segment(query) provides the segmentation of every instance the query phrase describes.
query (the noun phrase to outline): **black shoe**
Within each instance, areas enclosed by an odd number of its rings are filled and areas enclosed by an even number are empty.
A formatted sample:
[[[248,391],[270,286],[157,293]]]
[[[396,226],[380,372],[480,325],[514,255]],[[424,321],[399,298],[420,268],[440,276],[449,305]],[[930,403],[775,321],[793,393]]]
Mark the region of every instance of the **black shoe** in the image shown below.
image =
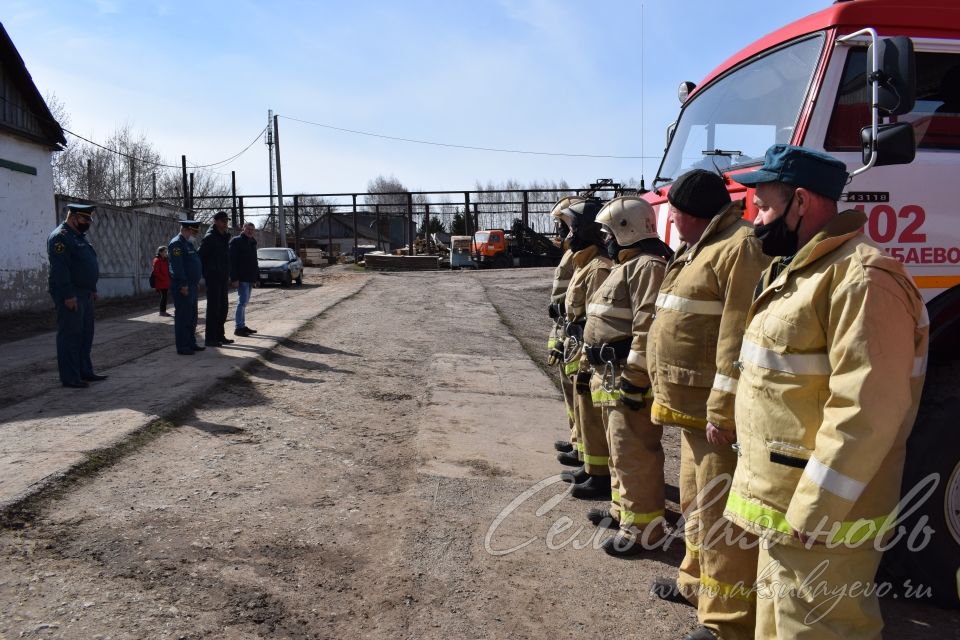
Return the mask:
[[[620,524],[618,520],[611,515],[608,508],[593,508],[587,511],[587,519],[593,524],[598,527],[604,527],[615,530],[620,528]]]
[[[232,339],[228,339],[224,337],[219,340],[222,344],[233,344],[235,341]]]
[[[568,441],[558,440],[554,442],[554,448],[559,452],[564,452],[564,453],[573,451],[573,445]]]
[[[701,626],[686,635],[680,640],[719,640],[719,636],[712,630],[704,626]]]
[[[609,555],[616,557],[631,557],[639,555],[645,551],[639,539],[618,532],[617,534],[605,540],[602,546],[603,550]]]
[[[611,483],[610,476],[589,475],[588,479],[581,483],[573,485],[571,489],[571,495],[575,498],[587,500],[609,500],[611,497]]]
[[[195,345],[192,348],[194,352],[202,351],[206,349],[206,347],[205,346]]]
[[[253,334],[257,333],[257,331],[247,326],[248,327],[244,327],[245,331],[251,334]]]
[[[78,382],[63,382],[61,386],[68,388],[88,388],[89,384],[83,380]]]
[[[561,480],[568,483],[575,484],[581,483],[587,480],[589,476],[586,472],[584,466],[574,471],[565,471],[561,473]]]
[[[94,374],[94,375],[82,377],[82,381],[93,382],[105,380],[109,377],[105,375],[100,375]]]
[[[666,601],[693,607],[693,604],[683,596],[679,589],[676,579],[661,577],[656,577],[651,584],[650,594]]]
[[[557,460],[562,464],[568,466],[580,467],[583,464],[574,450],[570,452],[557,453]]]
[[[234,335],[242,337],[248,336],[254,333],[245,327],[241,327],[234,330]]]
[[[194,351],[193,350],[185,351],[179,351],[178,349],[177,353],[180,355],[190,355],[190,356],[194,355]]]

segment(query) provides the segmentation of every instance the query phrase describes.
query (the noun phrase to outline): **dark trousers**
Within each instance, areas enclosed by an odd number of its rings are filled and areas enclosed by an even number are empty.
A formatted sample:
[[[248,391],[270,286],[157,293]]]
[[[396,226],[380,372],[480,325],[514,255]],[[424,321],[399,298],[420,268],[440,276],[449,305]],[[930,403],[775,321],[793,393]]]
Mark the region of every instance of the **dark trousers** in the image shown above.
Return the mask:
[[[160,313],[166,313],[167,309],[168,293],[168,289],[157,289],[160,295],[159,308]]]
[[[205,339],[207,343],[218,342],[225,338],[224,327],[227,318],[228,304],[229,280],[210,279],[206,281],[206,297],[207,301],[205,325]]]
[[[91,354],[94,332],[94,306],[91,292],[78,291],[76,295],[77,305],[76,310],[70,310],[60,301],[55,300],[57,315],[57,334],[56,341],[59,375],[62,383],[78,383],[84,378],[94,376]]]
[[[186,296],[182,295],[179,288],[174,288],[172,294],[175,311],[174,327],[175,331],[176,347],[178,352],[188,352],[193,351],[196,345],[197,307],[197,285],[190,285]]]

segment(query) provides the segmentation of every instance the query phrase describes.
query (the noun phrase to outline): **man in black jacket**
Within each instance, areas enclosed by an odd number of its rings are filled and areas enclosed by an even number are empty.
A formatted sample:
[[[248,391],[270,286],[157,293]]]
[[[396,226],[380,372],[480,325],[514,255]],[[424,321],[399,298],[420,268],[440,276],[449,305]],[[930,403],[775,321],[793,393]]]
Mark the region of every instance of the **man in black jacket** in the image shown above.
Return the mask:
[[[255,226],[252,222],[245,222],[241,234],[231,239],[229,243],[230,271],[230,280],[237,283],[238,293],[238,300],[235,316],[235,336],[247,336],[257,332],[245,324],[245,308],[249,300],[253,284],[259,280],[259,270],[257,256],[257,242],[254,236]]]
[[[227,316],[230,279],[229,251],[228,214],[221,210],[214,215],[213,223],[202,240],[198,252],[201,260],[206,288],[207,306],[206,310],[205,341],[206,346],[219,347],[234,341],[225,337],[224,326]]]

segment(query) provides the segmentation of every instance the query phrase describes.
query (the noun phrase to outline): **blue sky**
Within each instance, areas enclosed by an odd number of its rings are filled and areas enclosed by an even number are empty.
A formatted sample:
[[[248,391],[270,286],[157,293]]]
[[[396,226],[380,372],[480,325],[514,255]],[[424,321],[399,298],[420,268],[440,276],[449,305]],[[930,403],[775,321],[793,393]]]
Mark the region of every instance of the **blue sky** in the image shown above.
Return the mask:
[[[258,2],[79,0],[66,1],[6,0],[0,17],[42,93],[56,93],[71,115],[71,130],[100,142],[123,123],[146,135],[172,165],[185,153],[192,164],[215,162],[241,151],[264,125],[269,107],[284,116],[402,137],[477,146],[577,153],[651,157],[647,160],[562,158],[455,150],[363,137],[280,119],[284,193],[362,191],[377,174],[394,175],[411,189],[470,189],[477,181],[560,180],[579,186],[599,177],[654,179],[666,128],[680,109],[675,90],[682,79],[697,82],[729,55],[780,26],[830,5],[829,0],[756,1],[646,0],[641,38],[641,3],[516,0]],[[236,170],[240,193],[267,193],[267,148],[260,142],[221,172]],[[641,48],[644,59],[641,91]]]

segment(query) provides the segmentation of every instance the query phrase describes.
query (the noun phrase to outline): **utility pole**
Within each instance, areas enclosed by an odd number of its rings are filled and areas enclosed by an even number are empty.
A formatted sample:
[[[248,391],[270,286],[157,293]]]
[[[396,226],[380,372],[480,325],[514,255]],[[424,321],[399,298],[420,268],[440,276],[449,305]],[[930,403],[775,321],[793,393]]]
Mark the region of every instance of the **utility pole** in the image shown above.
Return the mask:
[[[135,160],[132,156],[129,160],[130,186],[130,201],[131,208],[136,202],[136,167]]]
[[[156,171],[152,172],[152,201],[156,202],[157,198],[157,194]]]
[[[232,195],[232,216],[231,220],[234,228],[238,228],[237,196],[236,191],[236,176],[235,171],[231,171]]]
[[[185,210],[189,210],[188,188],[188,182],[186,164],[186,155],[181,155],[182,175],[182,185],[183,203],[183,207]]]
[[[189,175],[189,205],[188,207],[192,212],[194,204],[194,185],[195,181],[193,171]]]
[[[270,210],[269,217],[270,220],[275,220],[274,199],[274,161],[273,148],[274,140],[273,117],[273,111],[268,109],[268,123],[266,131],[265,142],[268,148],[269,172],[269,206]]]
[[[87,158],[87,179],[88,183],[87,187],[87,199],[92,201],[94,198],[94,183],[93,168],[92,159]]]
[[[282,180],[280,150],[278,122],[278,116],[274,115],[273,120],[275,152],[277,191],[278,222],[280,229],[280,247],[288,247],[287,242],[283,199]]]

